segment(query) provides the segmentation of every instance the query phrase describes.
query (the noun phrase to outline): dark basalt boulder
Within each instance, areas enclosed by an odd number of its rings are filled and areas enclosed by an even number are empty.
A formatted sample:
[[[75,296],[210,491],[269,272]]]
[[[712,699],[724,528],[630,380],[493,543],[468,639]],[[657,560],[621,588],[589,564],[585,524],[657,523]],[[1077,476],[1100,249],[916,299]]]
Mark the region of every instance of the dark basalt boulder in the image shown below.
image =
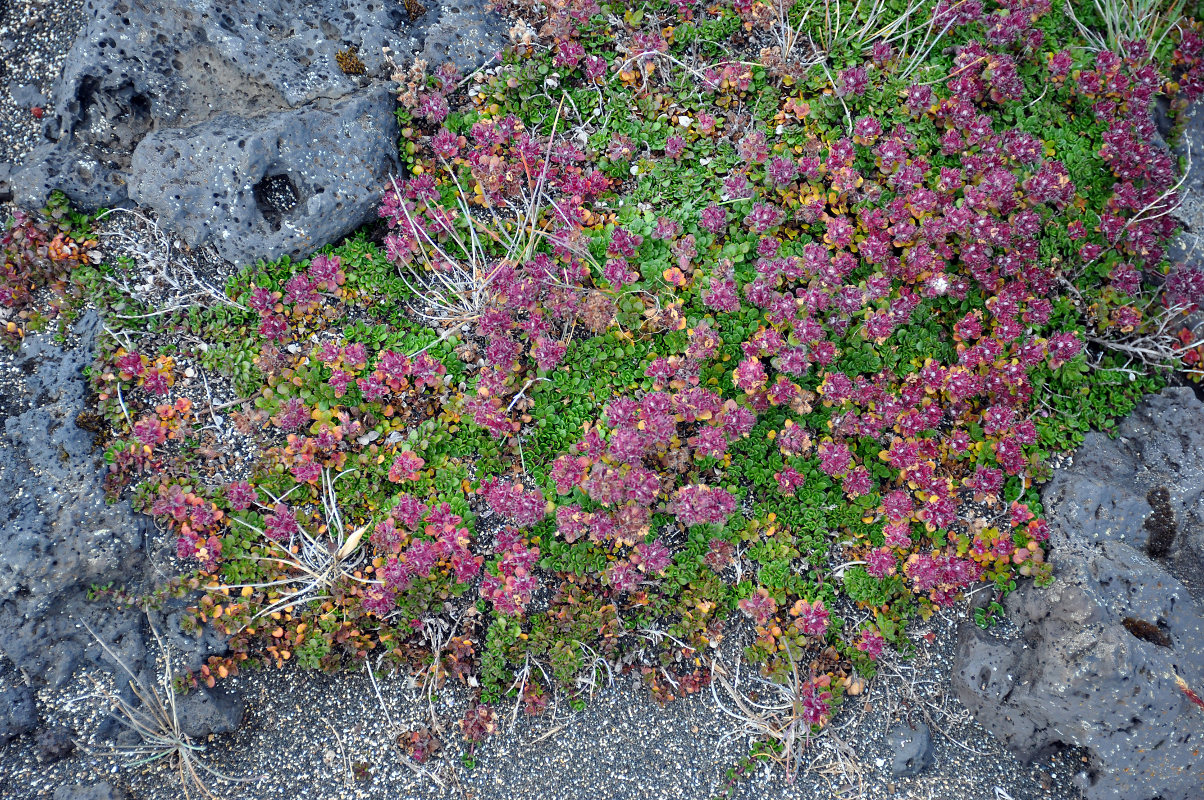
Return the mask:
[[[101,782],[95,784],[71,786],[61,786],[55,790],[52,800],[127,800],[129,796],[125,791],[107,782]]]
[[[130,670],[153,682],[159,668],[147,616],[137,610],[88,599],[94,587],[111,585],[136,595],[154,589],[157,577],[148,557],[147,545],[153,531],[149,518],[133,511],[128,502],[106,503],[103,483],[106,467],[91,434],[76,424],[87,407],[84,368],[91,363],[100,322],[94,311],[86,313],[73,329],[74,346],[61,346],[48,334],[33,334],[24,341],[14,364],[21,385],[0,387],[0,508],[0,640],[0,654],[35,685],[62,686],[78,668],[102,668],[124,675],[87,630],[88,625]],[[177,670],[198,670],[208,655],[226,653],[226,642],[209,628],[199,637],[181,631],[181,610],[186,601],[170,600],[150,614]],[[233,730],[242,719],[243,703],[236,695],[200,693],[178,706],[182,727],[201,736]],[[0,715],[0,745],[37,727],[32,689],[21,685],[0,697],[8,716]],[[111,735],[119,732],[118,726],[109,725]],[[50,749],[62,751],[62,742]]]
[[[176,706],[177,714],[182,732],[195,740],[202,740],[211,735],[235,731],[241,724],[245,715],[245,704],[240,695],[222,688],[209,689],[198,688],[177,699]]]
[[[1119,426],[1115,440],[1097,433],[1088,436],[1069,467],[1058,471],[1045,489],[1043,501],[1051,529],[1056,582],[1046,590],[1024,585],[1007,599],[1006,608],[1018,634],[1004,637],[967,624],[961,630],[953,683],[956,693],[982,724],[1022,758],[1031,759],[1062,745],[1084,748],[1089,760],[1084,781],[1085,796],[1093,800],[1187,800],[1198,797],[1204,782],[1204,709],[1194,703],[1189,691],[1204,697],[1204,607],[1200,604],[1201,545],[1204,534],[1204,406],[1189,389],[1169,389],[1147,400]]]
[[[35,729],[38,722],[33,691],[27,686],[21,685],[0,691],[0,745],[6,744],[13,739]]]
[[[928,726],[921,722],[913,724],[899,723],[887,730],[887,743],[892,752],[891,767],[891,774],[897,777],[915,777],[932,765],[934,758],[932,734]]]
[[[238,264],[283,255],[302,256],[370,220],[388,174],[397,169],[397,130],[383,49],[388,46],[403,69],[420,57],[432,68],[451,60],[465,72],[489,59],[502,47],[504,27],[498,16],[486,11],[485,0],[466,0],[448,5],[382,0],[89,0],[85,9],[90,18],[68,56],[43,129],[49,143],[35,150],[6,181],[18,204],[41,207],[51,190],[59,189],[84,209],[135,203],[154,208],[189,247],[212,243],[225,258]],[[356,47],[364,74],[346,75],[336,59]]]
[[[144,622],[136,615],[113,616],[111,609],[86,599],[93,585],[137,586],[145,573],[144,545],[150,520],[134,514],[127,502],[106,504],[103,486],[104,465],[101,453],[93,447],[93,436],[76,425],[77,417],[86,410],[84,367],[90,363],[100,320],[90,311],[74,329],[80,344],[70,348],[60,347],[46,334],[30,336],[24,342],[16,364],[26,383],[3,400],[9,414],[0,424],[0,522],[0,548],[6,555],[0,562],[0,652],[38,682],[60,685],[97,647],[82,623],[87,622],[131,664],[140,664],[145,657]]]
[[[156,211],[159,222],[190,246],[212,243],[223,257],[235,263],[256,257],[303,256],[373,218],[389,174],[396,170],[397,124],[392,109],[395,97],[383,86],[350,95],[337,102],[318,101],[296,110],[269,113],[254,118],[225,114],[189,127],[151,133],[142,139],[132,154],[127,189],[130,200]]]

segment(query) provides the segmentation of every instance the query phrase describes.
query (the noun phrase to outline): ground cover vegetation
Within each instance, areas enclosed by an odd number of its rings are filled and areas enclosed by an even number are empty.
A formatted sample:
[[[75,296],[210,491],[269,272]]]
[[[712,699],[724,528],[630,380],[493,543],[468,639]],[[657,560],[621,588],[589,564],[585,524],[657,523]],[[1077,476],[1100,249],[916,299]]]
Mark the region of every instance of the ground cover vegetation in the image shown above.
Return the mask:
[[[1204,347],[1190,319],[1204,295],[1204,271],[1166,258],[1183,166],[1170,152],[1182,110],[1201,93],[1202,29],[1179,8],[1110,0],[1068,8],[1042,0],[895,0],[607,4],[588,0],[503,1],[514,45],[472,76],[420,62],[397,70],[403,173],[386,189],[379,224],[302,262],[261,263],[232,277],[223,294],[165,310],[130,291],[120,262],[92,265],[86,222],[21,215],[5,234],[4,304],[17,312],[50,283],[65,297],[87,297],[105,313],[106,333],[90,381],[103,422],[110,491],[153,517],[176,547],[182,576],[170,591],[200,593],[190,619],[229,634],[233,652],[187,680],[211,683],[251,663],[338,669],[405,667],[434,686],[457,681],[480,696],[461,728],[474,741],[496,728],[499,702],[539,713],[557,696],[579,701],[610,674],[634,669],[660,701],[712,685],[716,645],[748,619],[747,668],[783,691],[780,709],[759,729],[782,760],[821,728],[886,648],[908,649],[906,624],[982,585],[995,597],[977,617],[986,625],[1018,580],[1051,581],[1038,492],[1050,460],[1169,380],[1199,380]],[[8,324],[11,339],[45,320],[27,311]],[[739,701],[729,666],[720,683]]]

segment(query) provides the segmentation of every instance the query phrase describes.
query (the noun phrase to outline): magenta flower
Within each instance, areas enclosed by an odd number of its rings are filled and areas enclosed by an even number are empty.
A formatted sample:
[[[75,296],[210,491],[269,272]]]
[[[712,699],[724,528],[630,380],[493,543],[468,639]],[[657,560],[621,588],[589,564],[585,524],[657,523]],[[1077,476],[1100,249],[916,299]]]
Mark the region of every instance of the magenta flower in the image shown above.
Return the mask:
[[[321,475],[321,466],[311,461],[306,461],[294,465],[291,469],[291,474],[296,481],[300,483],[312,483],[316,484]]]
[[[669,509],[682,522],[688,526],[707,523],[722,524],[735,509],[736,497],[723,488],[701,485],[690,485],[678,488]]]
[[[419,471],[425,464],[424,460],[412,451],[407,450],[398,453],[391,465],[388,474],[388,479],[394,483],[417,480],[419,476]]]
[[[506,482],[490,477],[481,482],[480,491],[491,509],[520,527],[528,527],[542,520],[546,513],[544,496],[538,488],[529,490],[518,482]]]
[[[669,551],[661,541],[657,540],[651,543],[641,543],[635,546],[635,564],[647,574],[662,574],[671,562]]]
[[[806,635],[819,637],[824,635],[827,631],[829,626],[829,613],[824,606],[822,599],[816,599],[814,603],[801,598],[790,611],[796,618],[795,625]]]
[[[566,454],[558,457],[553,463],[550,475],[556,486],[558,494],[567,494],[580,484],[585,475],[588,459],[580,457],[575,457]]]
[[[702,211],[699,224],[703,229],[713,234],[717,234],[725,228],[727,223],[727,213],[724,208],[716,204],[712,203]]]
[[[278,427],[287,432],[296,431],[305,425],[310,419],[310,413],[301,399],[294,397],[288,400],[277,416],[272,419]]]
[[[246,481],[239,481],[230,484],[227,488],[226,493],[226,498],[233,510],[239,511],[248,509],[252,505],[258,503],[258,495],[256,490]]]
[[[640,581],[640,576],[638,572],[629,562],[619,561],[614,563],[605,570],[604,576],[614,591],[619,592],[625,592],[634,589]]]
[[[820,468],[824,473],[830,476],[842,475],[849,470],[852,463],[852,454],[848,446],[841,442],[832,441],[823,443],[819,446]]]
[[[294,512],[282,503],[277,503],[274,507],[272,514],[267,517],[265,528],[265,534],[268,538],[278,541],[286,541],[299,532],[300,529]]]
[[[894,573],[897,566],[897,559],[895,555],[889,548],[884,547],[870,551],[866,557],[866,572],[876,578],[884,578]]]
[[[778,606],[776,600],[770,596],[768,590],[762,587],[757,589],[755,594],[738,602],[738,608],[757,625],[764,626],[776,613]]]
[[[877,660],[883,651],[886,643],[885,638],[878,631],[871,628],[862,629],[861,635],[855,645],[856,649],[865,653],[872,660]]]

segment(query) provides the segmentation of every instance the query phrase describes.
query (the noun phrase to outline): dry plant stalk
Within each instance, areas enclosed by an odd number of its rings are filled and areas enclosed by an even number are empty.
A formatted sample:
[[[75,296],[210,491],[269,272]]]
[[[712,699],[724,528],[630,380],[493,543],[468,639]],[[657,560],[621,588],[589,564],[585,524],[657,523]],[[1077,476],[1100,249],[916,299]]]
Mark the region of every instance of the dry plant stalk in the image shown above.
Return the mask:
[[[145,280],[141,285],[131,284],[128,277],[116,278],[109,275],[105,280],[130,297],[158,308],[143,314],[113,314],[117,319],[132,320],[161,316],[185,309],[201,301],[248,310],[197,274],[186,258],[176,258],[170,237],[160,228],[156,221],[135,210],[114,208],[102,212],[95,217],[99,221],[113,214],[124,214],[140,222],[146,227],[150,242],[145,243],[137,237],[120,229],[100,232],[101,238],[121,245],[138,260]],[[158,286],[167,296],[157,300],[142,297],[146,291]]]
[[[804,707],[809,679],[800,672],[792,651],[787,649],[792,672],[785,683],[776,683],[756,675],[749,678],[755,689],[752,693],[741,688],[741,666],[738,660],[735,673],[731,678],[716,659],[711,662],[711,690],[713,699],[722,713],[736,721],[739,725],[719,738],[718,747],[736,739],[743,738],[772,743],[778,751],[765,754],[783,767],[788,782],[794,783],[804,752],[812,739],[812,725],[805,717]],[[716,690],[716,684],[722,687],[730,703],[726,705]]]
[[[301,525],[286,545],[267,537],[264,531],[236,518],[232,520],[260,534],[269,544],[272,555],[257,557],[253,559],[291,572],[287,577],[267,582],[207,587],[213,590],[265,589],[273,591],[289,587],[282,595],[252,617],[243,628],[260,618],[291,605],[302,605],[327,599],[330,588],[345,580],[372,583],[356,576],[356,572],[364,559],[364,551],[358,548],[369,525],[364,525],[347,534],[333,487],[338,479],[352,470],[346,470],[333,477],[325,467],[322,473],[322,501],[329,541],[309,533]],[[278,503],[284,497],[272,499]]]
[[[1074,3],[1068,1],[1065,6],[1067,17],[1074,22],[1079,32],[1094,50],[1112,50],[1123,55],[1128,55],[1128,44],[1132,42],[1142,42],[1148,47],[1147,60],[1153,58],[1167,37],[1179,25],[1183,17],[1184,0],[1174,0],[1168,4],[1165,0],[1093,0],[1094,11],[1104,25],[1104,31],[1098,31],[1084,24],[1075,12]]]
[[[182,730],[176,702],[170,653],[157,629],[148,619],[151,632],[163,658],[163,668],[156,682],[148,684],[137,675],[85,621],[83,625],[108,656],[129,678],[129,684],[138,703],[132,703],[113,690],[94,680],[95,691],[91,696],[109,706],[111,715],[119,724],[138,735],[139,743],[127,745],[114,745],[112,749],[134,767],[160,762],[173,763],[186,799],[190,799],[194,792],[200,797],[218,800],[205,781],[210,777],[227,782],[251,782],[254,778],[237,778],[226,775],[205,764],[201,757],[205,746],[196,744]]]

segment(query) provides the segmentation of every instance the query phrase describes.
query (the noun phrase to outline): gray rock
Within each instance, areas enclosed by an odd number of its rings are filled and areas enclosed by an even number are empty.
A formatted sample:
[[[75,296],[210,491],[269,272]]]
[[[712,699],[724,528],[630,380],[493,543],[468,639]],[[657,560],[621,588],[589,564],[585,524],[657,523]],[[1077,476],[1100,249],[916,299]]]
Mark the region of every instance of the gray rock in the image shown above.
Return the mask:
[[[920,774],[933,763],[933,745],[931,733],[927,725],[918,721],[914,726],[901,723],[893,726],[887,731],[887,743],[892,751],[891,774],[897,777],[913,777]]]
[[[485,10],[485,0],[465,0],[453,6],[431,3],[423,16],[412,20],[401,0],[88,0],[89,21],[67,57],[63,75],[53,89],[54,107],[43,125],[48,143],[31,153],[12,181],[18,203],[40,207],[52,189],[61,189],[80,207],[114,206],[133,200],[155,204],[193,244],[212,239],[237,263],[288,253],[296,257],[360,224],[356,211],[379,200],[382,173],[395,165],[395,135],[390,127],[395,102],[386,89],[389,74],[381,48],[388,46],[403,69],[419,56],[433,68],[450,59],[465,72],[493,55],[504,43],[501,17]],[[288,213],[253,200],[255,185],[285,175],[294,185],[299,198]],[[367,71],[364,76],[346,76],[335,62],[337,52],[356,46]],[[163,154],[179,156],[177,163],[158,165],[157,177],[139,173]],[[354,156],[352,166],[338,164],[339,153]],[[221,189],[207,189],[215,177]]]
[[[171,654],[173,668],[178,671],[189,670],[194,672],[199,671],[211,655],[223,655],[229,650],[226,637],[210,625],[203,625],[195,634],[185,632],[182,627],[183,609],[191,603],[192,599],[186,600],[168,599],[161,608],[149,610],[150,618]]]
[[[60,726],[54,726],[40,730],[36,736],[37,754],[40,762],[46,764],[57,762],[67,757],[73,753],[76,747],[73,731]]]
[[[382,86],[355,93],[338,102],[317,101],[302,108],[250,118],[224,114],[191,127],[151,133],[141,140],[132,155],[128,192],[130,199],[157,212],[159,222],[174,231],[192,248],[212,241],[221,256],[235,263],[260,256],[271,259],[283,254],[304,255],[376,217],[380,189],[396,169],[397,126],[392,92]],[[247,252],[247,243],[254,243],[255,251]]]
[[[1092,433],[1075,454],[1073,466],[1057,472],[1046,488],[1043,501],[1051,529],[1056,580],[1047,590],[1024,585],[1004,603],[1019,633],[1011,637],[987,633],[968,623],[962,627],[953,680],[954,690],[982,724],[1020,757],[1031,760],[1063,744],[1084,748],[1090,760],[1084,795],[1092,800],[1190,800],[1204,784],[1204,716],[1182,690],[1178,681],[1200,693],[1204,688],[1204,611],[1190,587],[1171,572],[1194,578],[1191,568],[1200,559],[1201,493],[1204,489],[1204,407],[1189,390],[1169,390],[1149,399],[1120,425],[1115,441]]]
[[[1117,425],[1114,439],[1096,431],[1088,434],[1074,455],[1071,467],[1056,472],[1043,491],[1043,501],[1051,528],[1051,544],[1055,555],[1082,554],[1107,541],[1123,543],[1154,556],[1200,599],[1204,600],[1204,466],[1204,405],[1189,388],[1170,388],[1145,400],[1132,414]],[[1161,539],[1165,550],[1149,548]]]
[[[1168,249],[1169,258],[1173,261],[1187,261],[1198,262],[1204,252],[1204,182],[1204,104],[1194,103],[1186,113],[1186,123],[1181,137],[1174,149],[1176,158],[1186,158],[1190,152],[1190,168],[1179,193],[1180,205],[1173,216],[1182,224],[1182,231],[1175,238]]]
[[[38,722],[33,691],[27,686],[21,685],[0,692],[0,745],[6,744],[11,740],[35,729]]]
[[[0,525],[0,548],[6,555],[0,562],[0,651],[36,681],[63,682],[87,654],[94,655],[97,647],[81,623],[87,621],[131,663],[140,664],[145,653],[141,621],[136,615],[115,616],[85,598],[92,584],[134,584],[142,580],[145,560],[142,549],[148,522],[135,516],[126,502],[106,506],[102,485],[104,466],[90,435],[76,425],[76,418],[85,408],[83,368],[89,362],[100,319],[89,312],[75,328],[82,345],[73,349],[62,349],[47,335],[30,336],[23,344],[16,366],[26,374],[26,391],[17,397],[6,397],[3,404],[9,414],[0,437]]]
[[[38,106],[43,106],[46,102],[46,98],[35,85],[10,82],[8,88],[10,94],[16,104],[26,109]]]
[[[107,782],[102,782],[89,785],[61,786],[56,789],[53,795],[53,800],[127,800],[128,794],[123,790]]]
[[[211,690],[203,688],[196,689],[177,699],[176,706],[181,731],[195,740],[202,740],[210,735],[232,732],[241,725],[245,714],[245,703],[239,695],[219,687]]]

